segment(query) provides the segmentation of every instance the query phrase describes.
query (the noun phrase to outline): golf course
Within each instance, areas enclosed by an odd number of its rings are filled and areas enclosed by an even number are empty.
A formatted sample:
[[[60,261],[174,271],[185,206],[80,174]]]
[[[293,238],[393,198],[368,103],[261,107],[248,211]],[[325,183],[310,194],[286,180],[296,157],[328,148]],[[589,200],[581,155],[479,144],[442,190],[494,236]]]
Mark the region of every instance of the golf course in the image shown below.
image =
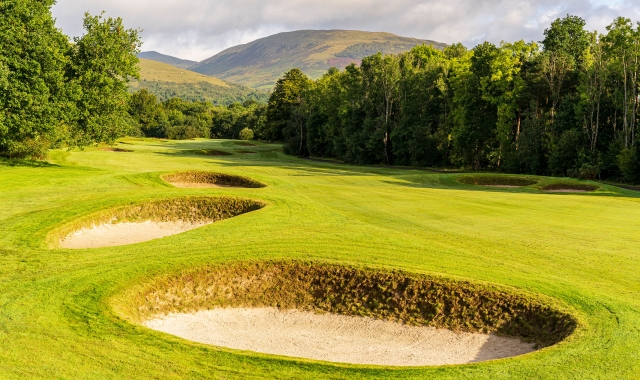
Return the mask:
[[[597,182],[554,177],[453,172],[342,164],[283,155],[282,145],[232,140],[125,138],[110,146],[50,150],[47,161],[0,160],[0,378],[176,379],[634,379],[640,372],[640,233],[640,193]],[[516,337],[533,347],[526,353],[504,358],[445,365],[391,365],[355,364],[205,344],[154,329],[147,321],[166,315],[258,307],[390,322],[404,327],[431,326],[458,334],[477,333]],[[95,245],[95,236],[120,230],[101,230],[90,236],[92,229],[129,224],[183,223],[164,235]]]

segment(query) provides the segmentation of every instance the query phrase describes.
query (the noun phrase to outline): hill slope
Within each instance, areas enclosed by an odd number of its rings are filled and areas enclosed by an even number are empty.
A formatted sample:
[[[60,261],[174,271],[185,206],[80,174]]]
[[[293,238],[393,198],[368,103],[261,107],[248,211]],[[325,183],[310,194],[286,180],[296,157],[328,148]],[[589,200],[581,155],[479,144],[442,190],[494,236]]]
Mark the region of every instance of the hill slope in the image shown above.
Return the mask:
[[[205,75],[176,67],[163,63],[146,59],[140,59],[140,81],[131,82],[130,87],[133,92],[145,88],[156,95],[161,100],[177,97],[187,100],[198,101],[209,101],[215,104],[229,104],[235,102],[242,102],[250,99],[262,102],[266,101],[268,97],[267,93],[243,86],[226,82],[218,78]]]
[[[364,57],[381,51],[385,53],[397,53],[408,50],[414,46],[425,43],[441,48],[447,45],[433,41],[402,37],[388,33],[336,30],[304,30],[277,34],[243,45],[230,48],[191,67],[193,71],[219,77],[223,79],[257,88],[270,88],[285,71],[295,67],[301,68],[306,74],[313,78],[318,78],[331,67],[343,68],[352,63],[358,63]]]
[[[144,59],[152,60],[172,65],[173,66],[186,69],[198,63],[197,61],[186,60],[171,56],[159,53],[155,51],[149,51],[147,52],[142,52],[138,54],[138,57]]]

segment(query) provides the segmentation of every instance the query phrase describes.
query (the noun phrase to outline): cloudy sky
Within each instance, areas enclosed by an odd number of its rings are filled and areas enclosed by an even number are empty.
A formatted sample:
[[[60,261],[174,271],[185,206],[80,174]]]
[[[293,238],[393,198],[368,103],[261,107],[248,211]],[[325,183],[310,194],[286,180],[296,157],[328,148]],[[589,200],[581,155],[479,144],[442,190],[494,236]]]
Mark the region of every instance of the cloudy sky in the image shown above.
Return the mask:
[[[601,31],[618,15],[640,21],[640,0],[248,0],[59,0],[52,10],[58,25],[68,35],[82,35],[82,17],[85,11],[95,14],[104,10],[108,16],[121,16],[128,27],[143,29],[143,50],[153,50],[187,59],[203,60],[226,48],[280,32],[304,29],[348,29],[391,32],[403,36],[430,39],[447,43],[461,42],[470,48],[485,40],[498,43],[502,40],[541,40],[544,29],[556,18],[570,14],[583,16],[589,29]]]

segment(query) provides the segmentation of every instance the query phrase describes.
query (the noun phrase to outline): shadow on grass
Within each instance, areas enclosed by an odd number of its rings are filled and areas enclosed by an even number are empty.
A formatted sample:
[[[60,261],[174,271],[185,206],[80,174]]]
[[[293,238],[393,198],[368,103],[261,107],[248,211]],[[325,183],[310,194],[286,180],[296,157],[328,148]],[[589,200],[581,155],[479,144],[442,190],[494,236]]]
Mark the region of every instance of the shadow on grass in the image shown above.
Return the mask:
[[[35,168],[56,167],[60,167],[59,165],[50,163],[45,161],[30,160],[24,159],[14,159],[0,158],[0,166],[17,167],[30,167]]]

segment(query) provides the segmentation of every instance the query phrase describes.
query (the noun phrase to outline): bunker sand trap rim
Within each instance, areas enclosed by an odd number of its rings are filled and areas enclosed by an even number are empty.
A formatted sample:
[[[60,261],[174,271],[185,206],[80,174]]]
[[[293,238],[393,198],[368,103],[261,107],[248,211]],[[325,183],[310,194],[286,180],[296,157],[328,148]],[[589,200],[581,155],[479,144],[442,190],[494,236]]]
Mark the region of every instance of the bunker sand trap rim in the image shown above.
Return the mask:
[[[264,308],[219,308],[191,313],[171,314],[144,322],[147,327],[196,342],[235,349],[285,356],[343,363],[392,366],[427,366],[470,363],[521,355],[534,351],[534,344],[523,342],[520,338],[499,336],[494,334],[467,333],[422,326],[410,326],[396,322],[379,320],[367,317],[347,316],[327,313],[323,314],[296,310],[284,310],[268,307]]]
[[[60,242],[60,247],[65,248],[76,249],[110,247],[134,244],[148,241],[182,233],[191,230],[213,223],[214,222],[191,222],[179,221],[163,222],[145,221],[143,222],[128,222],[111,224],[104,224],[88,228],[84,228],[71,234]]]

